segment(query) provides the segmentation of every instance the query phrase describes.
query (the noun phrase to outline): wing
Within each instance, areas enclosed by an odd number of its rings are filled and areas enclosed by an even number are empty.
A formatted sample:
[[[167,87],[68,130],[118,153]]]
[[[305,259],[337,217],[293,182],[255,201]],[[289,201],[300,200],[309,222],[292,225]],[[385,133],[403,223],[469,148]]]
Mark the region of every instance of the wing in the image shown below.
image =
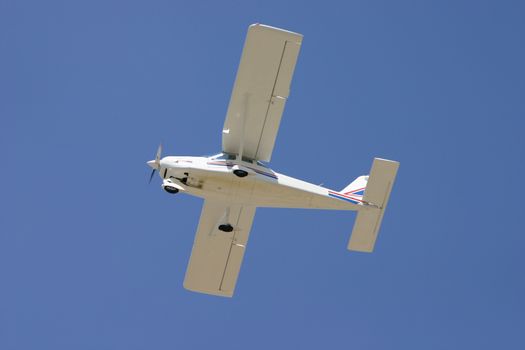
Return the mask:
[[[302,39],[302,35],[280,29],[258,24],[254,24],[249,27],[223,130],[222,142],[223,152],[234,154],[241,154],[249,158],[266,161],[270,160],[284,107],[289,94],[289,89]]]
[[[184,283],[185,288],[193,291],[221,296],[231,297],[234,291],[255,212],[255,207],[235,205],[228,206],[218,201],[205,200],[200,219]],[[230,223],[235,229],[231,232],[225,232],[218,230],[219,223]]]

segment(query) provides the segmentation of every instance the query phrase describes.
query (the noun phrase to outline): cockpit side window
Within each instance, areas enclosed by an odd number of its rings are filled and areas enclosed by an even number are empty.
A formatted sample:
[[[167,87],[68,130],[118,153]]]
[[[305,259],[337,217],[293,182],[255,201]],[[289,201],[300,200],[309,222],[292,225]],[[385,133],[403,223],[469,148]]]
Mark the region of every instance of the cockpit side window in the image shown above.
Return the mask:
[[[218,155],[213,157],[213,159],[222,160],[235,160],[235,155],[223,153],[222,153]]]

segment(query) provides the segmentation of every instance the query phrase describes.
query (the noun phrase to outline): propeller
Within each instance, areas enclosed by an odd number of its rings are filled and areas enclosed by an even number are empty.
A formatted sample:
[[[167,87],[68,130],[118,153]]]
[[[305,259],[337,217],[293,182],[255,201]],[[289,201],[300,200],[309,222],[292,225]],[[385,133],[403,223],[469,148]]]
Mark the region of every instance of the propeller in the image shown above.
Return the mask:
[[[160,169],[160,162],[162,150],[162,144],[160,144],[157,150],[155,160],[151,160],[146,163],[153,169],[150,176],[149,181],[150,184],[155,173],[155,171]]]

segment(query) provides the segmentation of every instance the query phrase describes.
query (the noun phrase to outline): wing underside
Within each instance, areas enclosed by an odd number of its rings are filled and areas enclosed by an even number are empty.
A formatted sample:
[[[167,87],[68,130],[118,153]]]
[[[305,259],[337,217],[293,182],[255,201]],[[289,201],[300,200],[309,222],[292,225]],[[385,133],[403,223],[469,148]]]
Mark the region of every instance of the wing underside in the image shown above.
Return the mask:
[[[214,295],[231,297],[233,295],[244,254],[255,212],[255,207],[236,205],[227,205],[221,202],[209,200],[205,200],[184,282],[184,288],[194,291]],[[229,222],[235,229],[231,232],[223,232],[218,229],[219,224]]]
[[[302,39],[302,35],[287,31],[258,24],[249,27],[224,126],[222,140],[223,152],[234,154],[241,154],[249,158],[265,161],[270,160],[284,107],[289,94],[289,89]]]

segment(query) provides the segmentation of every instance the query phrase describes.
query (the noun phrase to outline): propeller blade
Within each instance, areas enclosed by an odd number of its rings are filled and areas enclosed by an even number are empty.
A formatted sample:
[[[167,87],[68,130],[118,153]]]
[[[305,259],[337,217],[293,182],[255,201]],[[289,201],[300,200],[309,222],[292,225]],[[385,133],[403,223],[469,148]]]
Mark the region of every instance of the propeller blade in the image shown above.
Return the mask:
[[[155,173],[156,169],[153,169],[150,176],[149,181],[150,184]]]
[[[159,170],[160,172],[160,162],[162,150],[162,144],[160,144],[157,150],[155,160],[148,161],[147,164],[151,167],[153,168],[149,179],[149,183],[151,183],[151,182],[156,170]]]
[[[155,160],[156,160],[157,163],[160,163],[160,161],[162,150],[162,144],[160,144],[157,151]]]

